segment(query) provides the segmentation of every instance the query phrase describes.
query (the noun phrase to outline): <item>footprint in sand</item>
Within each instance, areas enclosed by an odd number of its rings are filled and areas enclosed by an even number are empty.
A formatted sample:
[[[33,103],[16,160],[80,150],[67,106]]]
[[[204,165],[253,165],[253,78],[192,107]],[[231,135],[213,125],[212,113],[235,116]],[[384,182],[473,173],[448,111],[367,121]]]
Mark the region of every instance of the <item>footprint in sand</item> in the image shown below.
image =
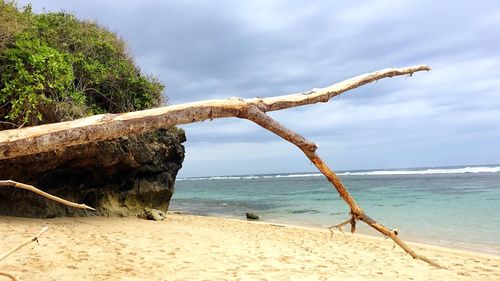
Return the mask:
[[[135,270],[132,268],[127,268],[129,267],[125,268],[119,268],[120,271],[128,273],[132,272]]]

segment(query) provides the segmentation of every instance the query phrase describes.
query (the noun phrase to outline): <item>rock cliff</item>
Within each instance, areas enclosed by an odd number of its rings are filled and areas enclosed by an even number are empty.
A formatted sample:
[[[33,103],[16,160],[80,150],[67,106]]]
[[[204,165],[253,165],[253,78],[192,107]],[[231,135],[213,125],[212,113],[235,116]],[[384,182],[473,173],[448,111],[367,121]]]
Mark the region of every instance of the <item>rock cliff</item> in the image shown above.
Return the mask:
[[[95,207],[97,212],[75,209],[47,200],[27,191],[11,188],[0,189],[0,215],[9,215],[34,217],[79,216],[99,215],[122,216],[134,215],[142,212],[145,207],[167,211],[170,199],[173,194],[175,178],[184,158],[184,148],[182,144],[186,139],[183,131],[174,127],[143,135],[124,137],[119,139],[75,146],[57,151],[9,159],[0,161],[0,179],[9,179],[33,185],[45,191],[65,199]]]

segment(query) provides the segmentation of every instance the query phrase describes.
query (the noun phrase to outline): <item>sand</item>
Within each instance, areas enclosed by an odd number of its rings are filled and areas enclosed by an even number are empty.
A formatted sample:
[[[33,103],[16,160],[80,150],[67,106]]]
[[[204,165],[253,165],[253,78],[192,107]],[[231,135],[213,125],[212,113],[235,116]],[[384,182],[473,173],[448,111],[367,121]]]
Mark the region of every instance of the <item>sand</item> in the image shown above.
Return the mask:
[[[0,270],[14,274],[20,280],[268,280],[500,280],[500,257],[417,244],[412,244],[417,251],[439,262],[449,269],[437,269],[406,255],[398,248],[394,249],[391,241],[369,236],[336,233],[331,240],[328,230],[276,225],[238,220],[177,214],[169,214],[167,219],[161,222],[147,221],[134,218],[60,218],[44,220],[4,217],[0,217],[0,255],[39,231],[44,224],[50,228],[39,240],[39,244],[33,243],[17,252],[0,263]],[[0,280],[9,280],[1,276]]]

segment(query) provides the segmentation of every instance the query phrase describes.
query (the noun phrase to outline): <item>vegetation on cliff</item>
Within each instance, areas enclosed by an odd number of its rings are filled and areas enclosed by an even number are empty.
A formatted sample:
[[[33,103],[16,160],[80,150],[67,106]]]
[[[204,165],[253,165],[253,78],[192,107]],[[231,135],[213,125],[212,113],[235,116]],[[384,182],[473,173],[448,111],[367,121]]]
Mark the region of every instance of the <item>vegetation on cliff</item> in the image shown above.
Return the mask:
[[[113,33],[93,22],[80,20],[72,15],[63,12],[40,14],[32,13],[30,5],[20,9],[13,3],[0,0],[0,130],[4,129],[70,120],[84,116],[108,112],[114,113],[145,109],[157,106],[162,103],[162,94],[164,87],[159,81],[150,76],[142,74],[127,52],[125,43]]]

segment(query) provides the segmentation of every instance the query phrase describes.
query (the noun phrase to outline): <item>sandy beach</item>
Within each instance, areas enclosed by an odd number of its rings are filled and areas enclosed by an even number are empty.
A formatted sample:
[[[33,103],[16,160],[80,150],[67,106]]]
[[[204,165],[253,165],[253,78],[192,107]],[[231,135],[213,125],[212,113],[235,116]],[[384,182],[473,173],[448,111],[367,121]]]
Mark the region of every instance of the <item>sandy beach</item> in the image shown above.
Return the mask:
[[[169,213],[168,218],[161,222],[147,221],[134,218],[60,218],[45,220],[5,217],[0,217],[0,254],[4,253],[19,243],[33,236],[46,224],[50,229],[40,238],[39,244],[33,243],[17,252],[0,263],[0,271],[12,273],[20,280],[269,280],[500,280],[500,257],[418,244],[410,244],[419,252],[439,262],[449,269],[437,269],[407,256],[398,248],[393,248],[393,242],[375,237],[336,233],[331,240],[329,231],[325,230],[221,218]],[[1,276],[0,280],[9,280]]]

